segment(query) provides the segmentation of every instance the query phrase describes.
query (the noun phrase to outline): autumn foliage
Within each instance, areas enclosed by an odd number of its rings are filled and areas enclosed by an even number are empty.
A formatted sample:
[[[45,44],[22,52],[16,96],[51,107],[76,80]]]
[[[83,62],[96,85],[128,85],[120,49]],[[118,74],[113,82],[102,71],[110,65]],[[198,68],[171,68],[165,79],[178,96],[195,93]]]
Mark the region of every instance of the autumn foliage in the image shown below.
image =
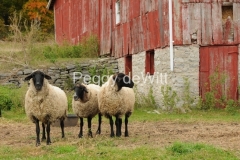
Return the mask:
[[[49,33],[47,32],[52,32],[54,28],[54,23],[53,12],[49,10],[46,8],[47,4],[47,0],[30,0],[24,5],[23,9],[24,13],[25,13],[29,20],[35,20],[40,21],[41,25],[40,27],[41,27],[42,32]]]

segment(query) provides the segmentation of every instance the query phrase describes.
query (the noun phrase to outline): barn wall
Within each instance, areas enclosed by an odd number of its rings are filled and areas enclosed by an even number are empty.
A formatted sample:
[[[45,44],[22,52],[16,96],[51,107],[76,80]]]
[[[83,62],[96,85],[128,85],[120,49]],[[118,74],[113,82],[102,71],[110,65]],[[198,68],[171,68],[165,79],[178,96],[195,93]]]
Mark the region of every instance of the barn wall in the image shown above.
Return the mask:
[[[240,53],[239,55],[240,51],[240,45],[238,45],[238,86],[240,86]],[[240,93],[238,90],[238,92],[240,98]]]
[[[96,35],[100,38],[100,0],[88,0],[90,1],[82,0],[56,0],[54,5],[55,23],[55,29],[56,39],[57,43],[61,44],[65,42],[65,41],[70,43],[73,44],[77,44],[83,39],[87,36],[91,35],[92,34]]]
[[[177,92],[179,97],[183,97],[184,83],[184,78],[188,78],[190,83],[190,94],[197,99],[199,95],[199,45],[190,45],[186,46],[174,46],[174,71],[171,73],[170,68],[169,47],[162,49],[155,49],[155,62],[154,60],[155,68],[155,74],[149,78],[153,78],[153,84],[149,79],[145,79],[147,83],[144,83],[145,73],[145,65],[144,64],[146,52],[145,51],[132,55],[132,67],[133,79],[137,87],[137,91],[141,94],[148,94],[151,85],[153,88],[155,99],[159,107],[163,107],[162,102],[161,86],[166,85],[166,84],[170,86]],[[119,72],[124,72],[125,68],[123,68],[124,64],[124,58],[119,58],[118,61],[119,68]],[[167,76],[167,83],[165,83],[165,73]],[[183,102],[182,101],[177,105],[181,106]],[[140,81],[136,77],[136,76],[140,77]]]
[[[59,43],[63,43],[64,41],[68,41],[73,44],[77,44],[86,36],[93,34],[98,35],[100,42],[100,55],[110,54],[115,57],[119,58],[131,54],[136,54],[140,52],[169,46],[168,0],[120,0],[121,5],[120,12],[120,23],[116,25],[115,0],[56,0],[54,6],[56,30],[56,41]],[[214,1],[208,0],[173,0],[173,35],[174,45],[188,45],[192,44],[205,45],[219,45],[240,44],[240,23],[239,19],[240,7],[240,0],[230,0],[227,2],[232,2],[232,17],[227,20],[226,18],[230,12],[222,13],[222,4],[227,0],[218,0]]]

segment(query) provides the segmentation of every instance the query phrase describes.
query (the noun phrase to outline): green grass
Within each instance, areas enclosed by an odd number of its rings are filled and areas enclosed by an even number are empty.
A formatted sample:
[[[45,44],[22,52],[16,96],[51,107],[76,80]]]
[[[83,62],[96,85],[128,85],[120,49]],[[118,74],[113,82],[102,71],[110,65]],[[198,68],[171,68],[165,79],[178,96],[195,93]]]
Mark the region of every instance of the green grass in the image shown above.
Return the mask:
[[[64,144],[48,146],[32,147],[28,146],[16,147],[1,146],[0,151],[0,159],[28,159],[32,160],[51,159],[56,160],[65,159],[69,160],[80,159],[101,159],[105,160],[128,159],[144,160],[151,159],[159,159],[166,160],[164,159],[174,160],[199,159],[210,160],[214,159],[223,160],[236,160],[238,159],[232,152],[228,151],[208,145],[196,143],[192,143],[176,142],[166,147],[154,147],[149,145],[145,145],[129,148],[119,147],[116,142],[112,139],[91,139],[89,143],[86,142],[86,140],[76,140],[77,143],[69,145],[70,144]]]
[[[164,113],[158,114],[154,113],[150,113],[146,110],[142,109],[135,109],[135,110],[129,119],[129,121],[134,122],[134,121],[143,122],[164,121],[172,121],[185,123],[200,122],[236,122],[240,123],[240,114],[233,114],[235,115],[229,114],[223,110],[208,111],[194,110],[191,112],[182,114],[174,113]],[[16,122],[23,121],[27,121],[26,118],[25,112],[23,107],[19,107],[19,108],[8,111],[4,110],[2,112],[2,116],[7,120],[15,121]],[[93,119],[94,123],[96,121],[97,123],[97,116]],[[68,113],[72,113],[72,109],[70,108]]]
[[[149,110],[140,109],[136,109],[130,118],[130,119],[134,121],[143,121],[141,122],[148,121],[170,121],[189,122],[195,122],[199,121],[212,122],[240,122],[240,114],[235,114],[233,115],[228,113],[224,110],[210,110],[206,111],[200,110],[193,110],[192,112],[179,114],[180,113],[165,113],[165,112],[158,114],[150,112],[149,114]]]
[[[159,146],[143,143],[146,139],[138,139],[138,137],[129,137],[113,138],[102,136],[98,136],[100,137],[77,139],[70,141],[67,139],[63,139],[57,138],[52,145],[48,146],[43,142],[40,147],[35,147],[34,143],[11,147],[7,145],[2,145],[0,141],[0,159],[23,159],[38,160],[51,159],[56,160],[67,159],[71,160],[76,159],[101,159],[105,160],[118,159],[130,159],[143,160],[151,159],[174,160],[197,159],[201,159],[210,160],[214,159],[223,160],[236,160],[240,158],[237,155],[238,151],[225,150],[214,146],[200,143],[188,142],[189,143],[178,141],[165,146]],[[203,112],[205,111],[194,111],[190,113],[183,114],[167,113],[156,114],[152,113],[147,113],[147,111],[142,109],[136,109],[132,116],[130,117],[129,121],[132,125],[135,122],[144,122],[167,121],[173,121],[183,123],[188,123],[204,121],[213,123],[216,122],[239,122],[240,115],[231,115],[221,110],[211,111]],[[0,123],[29,123],[29,121],[26,117],[24,112],[17,110],[3,111],[3,116],[0,120]],[[32,143],[35,139],[35,137],[27,137]],[[97,117],[95,117],[92,122],[97,124]],[[107,118],[103,118],[104,123],[108,122]],[[67,133],[67,135],[73,133]],[[56,135],[52,136],[56,138]]]
[[[196,159],[213,160],[213,159],[222,160],[237,160],[238,158],[232,153],[231,152],[220,149],[213,146],[203,144],[195,143],[189,143],[175,142],[174,144],[166,148],[168,156],[169,159],[176,160]]]

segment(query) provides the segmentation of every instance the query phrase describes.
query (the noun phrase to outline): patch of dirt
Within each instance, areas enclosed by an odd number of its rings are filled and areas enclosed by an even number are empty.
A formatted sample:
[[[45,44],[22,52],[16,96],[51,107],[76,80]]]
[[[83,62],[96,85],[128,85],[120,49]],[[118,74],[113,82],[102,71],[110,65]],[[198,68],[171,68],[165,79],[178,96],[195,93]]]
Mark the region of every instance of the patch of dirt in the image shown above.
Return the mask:
[[[121,139],[116,140],[119,141],[118,146],[129,147],[129,148],[133,147],[140,146],[147,144],[153,146],[165,147],[176,141],[186,142],[203,143],[216,146],[224,149],[235,150],[239,150],[240,146],[240,125],[237,123],[216,123],[196,122],[188,123],[161,121],[156,122],[129,122],[129,136],[127,141],[125,137]],[[15,123],[0,123],[0,145],[18,146],[30,145],[28,144],[34,145],[36,136],[35,133],[35,125],[32,123],[23,124],[13,122]],[[107,120],[102,123],[102,134],[96,136],[95,132],[97,129],[97,123],[93,122],[92,130],[94,134],[94,138],[98,138],[102,139],[105,138],[109,138],[110,132],[110,128]],[[74,127],[66,127],[65,130],[66,141],[68,141],[71,143],[76,141],[79,130],[79,125]],[[59,141],[61,134],[60,127],[51,127],[51,137],[53,144]],[[83,132],[85,138],[87,134],[87,123],[85,119],[84,124],[84,128]],[[124,122],[122,132],[124,136]]]

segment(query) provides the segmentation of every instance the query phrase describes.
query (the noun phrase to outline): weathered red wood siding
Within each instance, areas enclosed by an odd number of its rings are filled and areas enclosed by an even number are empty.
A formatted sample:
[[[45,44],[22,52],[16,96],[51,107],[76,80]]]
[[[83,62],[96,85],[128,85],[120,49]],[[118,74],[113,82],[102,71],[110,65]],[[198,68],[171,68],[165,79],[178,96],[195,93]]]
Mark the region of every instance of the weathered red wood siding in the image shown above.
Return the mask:
[[[205,99],[204,95],[211,90],[216,92],[215,96],[220,99],[223,95],[224,96],[229,99],[237,100],[238,98],[238,92],[237,94],[238,86],[238,46],[210,46],[205,47],[201,47],[200,50],[200,95]],[[210,80],[210,76],[215,76],[213,75],[218,76],[219,80],[220,81],[212,81]]]
[[[54,5],[55,15],[56,41],[59,43],[64,43],[65,41],[70,43],[75,44],[79,43],[82,39],[91,34],[94,34],[100,37],[100,0],[88,0],[90,1],[82,0],[56,0]]]
[[[100,17],[100,35],[99,40],[100,38],[100,55],[109,54],[110,54],[113,46],[112,40],[114,35],[112,33],[112,11],[114,7],[111,0],[100,0]]]
[[[68,41],[73,44],[77,44],[86,36],[93,34],[97,35],[99,37],[100,47],[100,55],[109,54],[116,57],[122,57],[131,54],[136,54],[140,52],[165,47],[169,45],[169,21],[168,0],[120,0],[120,23],[116,24],[116,19],[115,6],[116,0],[56,0],[54,5],[55,13],[56,37],[56,41],[59,43],[63,43],[64,41]],[[225,23],[222,19],[222,4],[228,0],[174,0],[173,1],[173,37],[174,45],[179,45],[196,44],[204,46],[211,45],[235,45],[240,43],[240,0],[229,0],[227,2],[232,2],[233,16]]]

